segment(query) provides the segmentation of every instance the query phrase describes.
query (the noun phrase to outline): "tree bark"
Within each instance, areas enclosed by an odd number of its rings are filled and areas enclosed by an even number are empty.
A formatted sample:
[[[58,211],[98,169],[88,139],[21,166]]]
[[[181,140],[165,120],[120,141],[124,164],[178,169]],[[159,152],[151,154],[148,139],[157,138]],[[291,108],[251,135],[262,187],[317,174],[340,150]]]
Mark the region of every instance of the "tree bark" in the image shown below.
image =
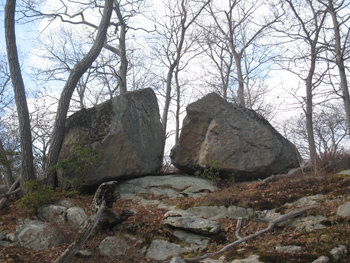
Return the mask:
[[[180,110],[181,104],[180,106],[181,100],[181,88],[179,80],[179,69],[178,66],[175,72],[176,90],[177,91],[176,98],[176,112],[175,116],[176,120],[175,135],[175,145],[177,145],[179,141],[180,129]]]
[[[71,98],[75,88],[78,82],[81,77],[91,65],[100,53],[104,43],[111,16],[113,9],[113,0],[105,0],[105,6],[101,21],[98,30],[96,39],[90,50],[82,60],[77,63],[71,72],[62,92],[60,98],[56,116],[55,123],[53,128],[49,152],[48,155],[46,170],[46,183],[53,187],[57,187],[57,177],[55,167],[57,163],[63,140],[65,124]]]
[[[341,46],[340,26],[337,17],[337,13],[334,7],[333,0],[328,0],[328,10],[331,15],[333,24],[333,29],[335,36],[335,46],[336,60],[336,64],[338,68],[340,79],[340,86],[342,91],[342,95],[346,116],[347,123],[349,130],[349,134],[350,132],[350,101],[348,85],[345,69],[344,58],[344,53]]]
[[[120,28],[119,47],[121,63],[120,66],[118,73],[119,74],[118,79],[119,86],[120,90],[120,94],[122,94],[126,93],[127,89],[127,81],[126,76],[127,78],[127,72],[128,62],[126,52],[126,24],[120,10],[120,6],[118,1],[116,0],[114,1],[115,7],[115,11],[119,20]]]
[[[295,3],[290,0],[286,0],[293,12],[296,18],[299,23],[300,29],[304,34],[301,38],[308,43],[310,49],[308,54],[310,62],[308,69],[308,73],[305,79],[306,97],[306,107],[305,112],[306,120],[307,136],[311,162],[315,169],[317,171],[318,159],[316,147],[314,136],[313,121],[313,90],[316,86],[313,80],[314,80],[316,68],[316,65],[320,51],[318,44],[320,44],[319,39],[319,35],[323,27],[324,22],[326,17],[326,12],[323,10],[318,10],[318,12],[313,11],[313,28],[309,28],[307,23],[310,21],[304,21],[300,16],[298,12],[295,7]],[[312,6],[312,1],[308,3]],[[319,21],[318,19],[320,15],[321,19]]]
[[[19,128],[21,148],[21,171],[22,179],[24,182],[32,180],[36,178],[34,171],[31,132],[29,114],[26,98],[25,89],[20,66],[16,42],[15,27],[15,18],[16,0],[7,0],[5,8],[5,29],[7,53],[9,64],[12,83],[14,91],[18,117],[19,121]]]
[[[236,65],[237,74],[238,86],[237,95],[238,99],[238,103],[241,107],[245,107],[246,103],[245,105],[244,88],[244,83],[242,67],[242,54],[234,51],[234,57]]]
[[[2,143],[2,142],[0,138],[0,163],[4,166],[5,166],[6,171],[5,174],[5,181],[7,186],[10,187],[15,182],[13,177],[12,172],[9,161],[8,162],[7,156]]]
[[[312,98],[313,96],[312,92],[313,86],[312,81],[313,75],[315,71],[316,59],[316,55],[311,55],[311,63],[308,76],[305,82],[306,84],[306,112],[305,110],[306,118],[306,123],[308,143],[310,154],[310,156],[311,162],[313,166],[317,165],[317,154],[314,136],[313,123],[313,102]],[[315,48],[311,48],[311,52],[315,52]],[[311,53],[314,54],[316,53]]]

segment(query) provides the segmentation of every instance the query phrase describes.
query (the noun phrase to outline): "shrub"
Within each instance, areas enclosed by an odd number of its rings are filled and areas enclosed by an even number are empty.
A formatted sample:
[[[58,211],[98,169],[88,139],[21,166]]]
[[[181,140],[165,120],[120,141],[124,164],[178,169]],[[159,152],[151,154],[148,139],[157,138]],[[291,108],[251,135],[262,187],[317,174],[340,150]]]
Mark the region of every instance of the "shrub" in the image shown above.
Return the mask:
[[[340,150],[332,153],[326,152],[320,154],[319,165],[319,167],[323,170],[330,173],[338,172],[344,170],[350,169],[350,154],[346,152],[344,150]]]
[[[25,183],[23,186],[23,190],[27,193],[20,199],[16,201],[15,205],[17,209],[27,209],[32,212],[36,213],[41,206],[45,204],[50,204],[56,202],[59,198],[58,194],[49,186],[42,184],[39,179],[35,179]]]
[[[208,161],[206,165],[207,168],[201,169],[195,172],[195,174],[197,177],[201,177],[209,180],[215,182],[213,183],[218,184],[221,180],[220,174],[225,164],[221,164],[218,160],[213,160],[215,161]]]
[[[61,184],[66,188],[72,188],[76,190],[80,190],[84,183],[86,176],[91,168],[95,165],[103,163],[104,159],[104,154],[96,150],[89,148],[75,142],[72,149],[69,153],[65,158],[61,159],[55,167],[57,169],[61,169],[65,177],[60,179]]]

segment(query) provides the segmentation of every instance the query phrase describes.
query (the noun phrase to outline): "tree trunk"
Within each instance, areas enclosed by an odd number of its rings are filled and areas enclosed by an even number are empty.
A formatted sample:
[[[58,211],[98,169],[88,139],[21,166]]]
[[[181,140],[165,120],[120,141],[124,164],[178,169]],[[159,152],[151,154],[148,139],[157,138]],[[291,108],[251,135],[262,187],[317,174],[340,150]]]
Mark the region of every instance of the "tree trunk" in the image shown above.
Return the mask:
[[[349,130],[349,134],[350,132],[350,103],[349,92],[344,62],[344,58],[341,45],[341,38],[340,33],[339,24],[337,20],[337,16],[336,12],[334,8],[333,2],[334,1],[330,0],[328,1],[329,5],[328,8],[329,12],[331,15],[333,23],[333,28],[335,35],[335,45],[336,59],[336,63],[338,68],[340,79],[340,84],[342,91],[342,96],[345,110],[346,114],[347,123]]]
[[[240,106],[245,107],[244,88],[244,82],[242,68],[242,54],[240,53],[234,52],[234,57],[236,65],[237,71],[238,88],[237,93],[238,98],[238,102]]]
[[[120,90],[120,94],[122,94],[126,93],[127,89],[127,79],[126,81],[128,62],[126,52],[126,24],[120,10],[120,6],[118,1],[116,0],[114,1],[115,5],[115,9],[114,9],[117,15],[119,21],[120,27],[119,47],[120,51],[120,56],[121,62],[120,67],[118,73],[119,74],[118,79],[119,86]]]
[[[105,0],[105,6],[101,21],[98,30],[96,39],[90,50],[82,60],[77,63],[71,72],[63,90],[60,98],[56,116],[55,123],[53,128],[49,152],[48,155],[46,170],[46,174],[47,184],[55,188],[57,184],[57,179],[55,167],[57,163],[63,140],[67,114],[71,98],[75,88],[78,82],[81,77],[91,65],[100,53],[104,43],[111,16],[113,9],[113,0]]]
[[[12,82],[14,90],[16,103],[19,122],[19,128],[21,148],[21,171],[22,179],[24,182],[32,180],[36,178],[34,171],[32,147],[32,140],[29,115],[27,104],[24,84],[21,72],[16,43],[15,26],[15,16],[16,0],[7,0],[5,8],[5,22],[6,44]]]
[[[175,73],[176,87],[177,91],[176,106],[176,112],[175,116],[176,120],[175,139],[175,145],[177,145],[179,141],[180,127],[180,106],[181,99],[180,101],[181,95],[181,89],[179,81],[179,75],[178,77],[179,71],[179,69],[177,68]]]
[[[166,92],[165,103],[162,118],[162,124],[163,128],[164,138],[166,141],[166,131],[167,125],[168,113],[170,105],[171,99],[171,87],[173,75],[173,72],[175,68],[177,65],[177,61],[174,61],[174,63],[170,65],[167,75],[166,86]]]
[[[8,162],[7,156],[2,143],[1,138],[0,141],[0,162],[4,167],[5,165],[6,170],[5,175],[5,181],[7,186],[10,187],[15,182],[13,177],[12,172],[9,161]]]
[[[316,168],[318,168],[314,166],[317,165],[317,153],[315,143],[313,125],[313,103],[312,96],[313,98],[312,90],[313,86],[312,84],[312,80],[315,69],[316,59],[315,50],[316,49],[312,48],[311,63],[308,76],[305,82],[306,84],[306,112],[305,110],[306,118],[306,124],[309,150],[310,152],[310,157],[312,165]]]

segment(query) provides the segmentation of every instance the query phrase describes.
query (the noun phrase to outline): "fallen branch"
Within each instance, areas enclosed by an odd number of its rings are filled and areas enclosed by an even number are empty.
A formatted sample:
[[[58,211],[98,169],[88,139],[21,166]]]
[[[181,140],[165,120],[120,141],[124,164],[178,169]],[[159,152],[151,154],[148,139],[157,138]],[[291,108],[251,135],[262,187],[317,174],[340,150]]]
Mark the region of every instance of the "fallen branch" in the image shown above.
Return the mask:
[[[237,221],[235,235],[238,239],[242,239],[242,238],[239,234],[240,231],[242,227],[242,222],[243,218],[241,217],[239,217]],[[248,245],[245,241],[244,244],[246,246]]]
[[[113,204],[119,196],[114,196],[114,189],[117,183],[115,180],[111,182],[104,183],[99,186],[96,192],[91,206],[92,211],[96,213],[92,215],[85,221],[84,226],[79,232],[79,234],[76,240],[72,242],[70,246],[52,263],[66,263],[70,262],[72,258],[76,255],[79,250],[84,243],[89,237],[99,222],[104,216],[105,212],[110,208],[111,208]]]
[[[275,219],[271,220],[262,220],[268,224],[268,227],[253,234],[235,241],[234,242],[229,244],[220,250],[215,252],[208,253],[204,255],[198,257],[182,259],[186,262],[196,262],[227,251],[230,248],[239,244],[247,241],[268,232],[272,231],[275,226],[284,222],[290,219],[298,216],[308,211],[309,210],[317,207],[317,205],[311,205],[313,206],[309,206],[295,210],[292,211],[286,214],[280,216]],[[169,261],[164,261],[161,263],[168,263],[171,261],[167,260]]]
[[[14,195],[20,192],[21,190],[22,192],[22,188],[17,188],[17,189],[11,192],[8,192],[4,194],[0,195],[0,198],[2,198],[6,197],[7,198],[11,196],[12,195]]]
[[[12,185],[8,191],[5,195],[5,197],[3,197],[0,201],[0,210],[2,209],[5,204],[7,200],[8,199],[6,195],[10,195],[10,193],[14,192],[19,184],[21,179],[21,177],[20,175],[17,179]]]
[[[291,177],[296,176],[300,173],[298,172],[303,172],[311,170],[313,168],[310,166],[305,166],[307,167],[302,167],[291,169],[288,173],[284,174],[281,174],[273,175],[263,180],[262,181],[259,186],[259,188],[265,188],[267,187],[269,183],[277,181],[282,179],[286,177]]]

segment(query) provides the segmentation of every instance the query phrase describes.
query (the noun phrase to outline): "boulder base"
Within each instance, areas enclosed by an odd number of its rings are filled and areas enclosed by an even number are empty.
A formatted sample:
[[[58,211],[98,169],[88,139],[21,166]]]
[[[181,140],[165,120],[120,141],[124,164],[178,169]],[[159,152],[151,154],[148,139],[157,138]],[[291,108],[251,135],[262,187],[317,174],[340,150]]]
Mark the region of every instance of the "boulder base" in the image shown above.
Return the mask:
[[[179,169],[187,173],[192,174],[201,169],[206,168],[212,163],[219,163],[222,168],[221,173],[232,176],[239,180],[250,180],[267,177],[272,174],[276,174],[284,172],[299,165],[299,154],[296,149],[296,147],[273,128],[266,119],[252,110],[246,109],[228,102],[215,93],[211,93],[197,101],[187,106],[187,115],[184,120],[181,134],[179,139],[179,143],[172,149],[171,156],[172,163]]]
[[[60,160],[64,160],[71,155],[75,146],[80,145],[87,148],[93,149],[103,154],[102,161],[83,171],[78,169],[78,174],[73,170],[72,166],[66,165],[65,169],[58,169],[58,176],[67,187],[72,182],[80,184],[86,187],[97,186],[103,182],[123,178],[130,178],[142,176],[157,172],[161,166],[162,162],[164,139],[157,100],[153,90],[149,88],[124,94],[103,103],[95,107],[77,112],[67,119],[65,135],[60,156]]]

